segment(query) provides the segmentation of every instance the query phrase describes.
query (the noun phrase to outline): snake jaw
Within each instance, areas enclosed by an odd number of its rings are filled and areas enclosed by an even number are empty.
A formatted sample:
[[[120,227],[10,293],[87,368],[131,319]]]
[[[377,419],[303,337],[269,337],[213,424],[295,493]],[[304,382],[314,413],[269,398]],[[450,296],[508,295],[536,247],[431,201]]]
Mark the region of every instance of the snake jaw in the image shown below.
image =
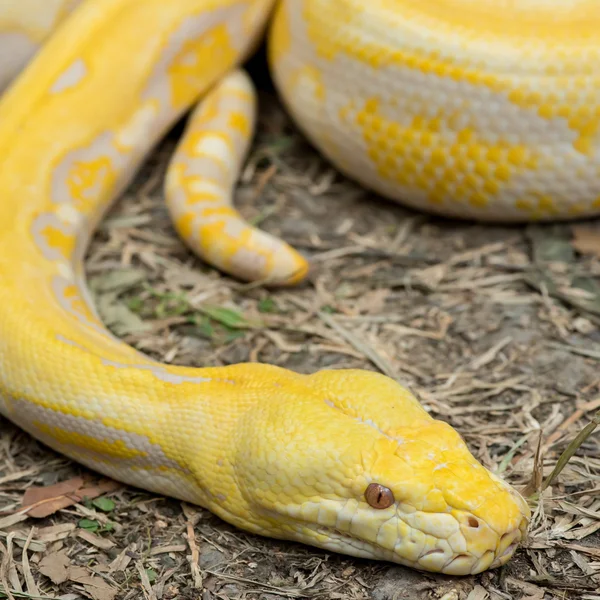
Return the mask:
[[[430,513],[398,500],[388,509],[374,510],[359,498],[315,499],[300,503],[279,504],[266,511],[279,533],[271,531],[269,535],[290,539],[331,551],[357,557],[391,562],[420,570],[458,576],[472,575],[504,565],[511,559],[521,542],[525,539],[530,517],[530,510],[524,499],[506,483],[494,476],[491,480],[501,482],[495,492],[500,510],[507,506],[505,502],[512,502],[513,512],[510,518],[498,521],[491,511],[488,523],[479,511],[472,512],[446,507],[444,511]],[[491,486],[489,496],[493,496],[494,488]]]
[[[269,512],[270,516],[286,522],[284,537],[327,550],[360,558],[387,561],[423,571],[436,572],[456,576],[474,575],[504,565],[511,559],[521,542],[525,539],[529,520],[529,510],[520,514],[521,518],[504,532],[499,532],[472,513],[450,510],[440,516],[447,522],[454,521],[455,527],[452,534],[448,527],[439,529],[436,535],[431,533],[437,514],[423,515],[429,525],[428,533],[406,522],[415,523],[418,515],[423,513],[397,503],[378,518],[377,514],[353,500],[324,500],[319,503],[290,504]],[[331,517],[334,506],[341,518],[333,522]],[[353,515],[348,519],[348,505]]]

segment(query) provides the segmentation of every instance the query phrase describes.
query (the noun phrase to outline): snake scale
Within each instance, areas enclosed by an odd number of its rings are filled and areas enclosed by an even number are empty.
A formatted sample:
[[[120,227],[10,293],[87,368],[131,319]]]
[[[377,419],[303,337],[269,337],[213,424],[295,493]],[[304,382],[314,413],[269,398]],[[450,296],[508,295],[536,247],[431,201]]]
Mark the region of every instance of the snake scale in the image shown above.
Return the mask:
[[[288,244],[245,223],[230,201],[254,129],[255,92],[242,64],[267,34],[270,70],[282,101],[300,130],[337,169],[380,195],[432,213],[489,221],[523,221],[590,216],[600,213],[600,4],[594,0],[431,0],[425,3],[398,0],[61,0],[0,0],[0,251],[0,413],[52,448],[114,479],[203,506],[235,526],[260,535],[297,541],[338,552],[459,576],[505,565],[526,534],[531,511],[517,491],[480,464],[454,429],[430,416],[407,389],[379,373],[357,370],[326,370],[307,375],[260,363],[196,369],[157,363],[111,335],[100,321],[84,282],[83,259],[92,231],[162,135],[185,113],[190,115],[165,179],[165,198],[176,229],[192,250],[212,265],[236,277],[287,285],[303,280],[309,263]]]

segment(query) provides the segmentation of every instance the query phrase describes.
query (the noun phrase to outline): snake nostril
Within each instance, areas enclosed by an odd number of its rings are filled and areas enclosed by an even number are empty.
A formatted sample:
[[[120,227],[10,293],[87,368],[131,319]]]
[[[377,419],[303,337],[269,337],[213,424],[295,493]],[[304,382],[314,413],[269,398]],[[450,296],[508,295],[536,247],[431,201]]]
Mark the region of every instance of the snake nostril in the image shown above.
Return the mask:
[[[468,525],[472,528],[479,528],[480,525],[479,520],[472,516],[468,518]]]

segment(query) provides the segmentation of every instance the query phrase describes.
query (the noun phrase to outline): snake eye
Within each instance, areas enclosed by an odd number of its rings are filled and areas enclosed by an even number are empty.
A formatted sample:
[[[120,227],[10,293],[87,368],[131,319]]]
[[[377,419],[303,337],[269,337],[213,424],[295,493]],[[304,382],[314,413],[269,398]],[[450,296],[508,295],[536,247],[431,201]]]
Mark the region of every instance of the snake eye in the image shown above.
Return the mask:
[[[389,488],[376,483],[372,483],[367,486],[364,496],[367,502],[370,506],[376,509],[385,509],[391,506],[395,501],[393,493]]]

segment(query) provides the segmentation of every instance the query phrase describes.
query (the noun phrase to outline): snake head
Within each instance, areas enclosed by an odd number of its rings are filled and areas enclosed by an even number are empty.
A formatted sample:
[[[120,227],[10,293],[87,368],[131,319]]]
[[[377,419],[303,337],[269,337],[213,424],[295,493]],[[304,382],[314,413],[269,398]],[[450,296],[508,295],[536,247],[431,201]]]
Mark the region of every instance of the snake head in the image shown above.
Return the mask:
[[[323,371],[279,384],[277,392],[271,395],[246,417],[237,456],[237,477],[254,530],[272,537],[294,540],[353,556],[391,561],[423,570],[456,575],[474,574],[506,563],[525,536],[530,515],[528,504],[511,486],[482,466],[473,456],[458,433],[446,423],[432,418],[409,391],[387,377],[366,370]]]

